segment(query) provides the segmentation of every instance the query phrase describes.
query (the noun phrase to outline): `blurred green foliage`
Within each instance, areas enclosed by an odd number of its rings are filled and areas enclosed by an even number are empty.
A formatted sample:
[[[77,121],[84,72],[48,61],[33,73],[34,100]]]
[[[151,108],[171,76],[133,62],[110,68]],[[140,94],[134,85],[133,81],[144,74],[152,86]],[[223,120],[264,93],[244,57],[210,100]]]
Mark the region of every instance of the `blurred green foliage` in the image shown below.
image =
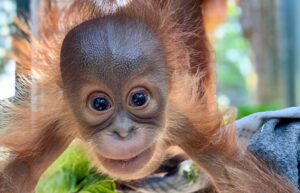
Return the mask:
[[[92,166],[84,150],[77,145],[71,145],[54,163],[45,173],[40,180],[36,189],[36,193],[116,193],[116,186],[114,182],[106,177],[98,173],[97,172],[96,168]]]
[[[244,37],[241,27],[239,23],[239,18],[241,14],[240,8],[234,3],[229,3],[228,10],[228,21],[218,28],[215,35],[215,41],[214,45],[216,61],[217,65],[217,82],[218,94],[227,96],[230,100],[230,102],[234,105],[249,103],[249,90],[247,86],[247,76],[253,72],[250,60],[250,50],[249,45],[247,41]]]
[[[216,40],[214,44],[217,67],[217,82],[218,94],[224,98],[224,95],[229,101],[229,106],[232,105],[237,107],[238,111],[238,119],[257,112],[274,110],[282,108],[279,102],[278,103],[268,104],[253,105],[253,100],[251,96],[253,90],[252,86],[256,84],[253,79],[255,72],[252,66],[250,58],[251,53],[250,46],[247,40],[244,36],[239,20],[242,12],[239,6],[233,1],[228,1],[228,21],[219,27],[215,34]]]
[[[275,103],[273,104],[268,104],[253,106],[238,106],[238,113],[237,118],[239,119],[249,115],[257,112],[272,111],[284,108],[279,104],[281,103]]]

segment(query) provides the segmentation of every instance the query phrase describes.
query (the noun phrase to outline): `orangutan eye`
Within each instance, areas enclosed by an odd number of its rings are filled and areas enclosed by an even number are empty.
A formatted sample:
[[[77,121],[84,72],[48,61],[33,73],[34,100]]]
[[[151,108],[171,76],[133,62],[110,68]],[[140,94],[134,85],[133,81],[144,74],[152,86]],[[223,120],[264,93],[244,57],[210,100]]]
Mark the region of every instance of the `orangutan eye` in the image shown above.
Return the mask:
[[[136,90],[135,90],[131,93],[129,101],[129,105],[133,107],[141,107],[147,105],[150,99],[149,93],[144,89],[138,89]]]
[[[89,101],[89,105],[92,110],[99,112],[103,112],[108,110],[112,108],[112,103],[108,96],[107,96],[103,94],[97,93],[98,94],[94,94],[90,97]]]
[[[95,99],[92,102],[92,107],[97,111],[105,111],[111,108],[111,106],[110,102],[107,98],[101,97],[99,97]]]

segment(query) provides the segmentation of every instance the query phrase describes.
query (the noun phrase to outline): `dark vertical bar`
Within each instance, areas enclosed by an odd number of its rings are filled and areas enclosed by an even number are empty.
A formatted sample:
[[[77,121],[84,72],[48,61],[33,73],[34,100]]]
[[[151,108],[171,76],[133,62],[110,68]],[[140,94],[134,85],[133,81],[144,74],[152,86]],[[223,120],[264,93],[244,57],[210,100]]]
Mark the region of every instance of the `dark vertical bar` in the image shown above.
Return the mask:
[[[286,97],[286,106],[294,106],[296,105],[295,78],[296,53],[295,46],[296,39],[295,32],[295,25],[296,1],[298,0],[279,0],[278,3],[279,15],[278,19],[279,29],[279,50],[281,61],[281,66],[284,78],[285,83],[284,85],[285,89],[283,91]]]
[[[29,15],[30,7],[30,0],[16,0],[17,6],[17,15],[19,16],[23,16],[24,14],[28,16]]]
[[[16,0],[17,11],[17,15],[18,17],[23,19],[24,18],[29,18],[30,14],[30,0]],[[22,81],[19,75],[20,71],[20,70],[17,63],[16,65],[16,69],[15,84],[15,93],[16,95],[23,94],[25,93],[22,91],[29,89],[27,88],[23,88],[22,83]],[[21,31],[17,30],[14,35],[16,37],[20,36],[24,36],[24,35]]]
[[[300,105],[300,20],[299,22],[300,14],[300,1],[296,1],[296,6],[295,10],[299,10],[295,12],[295,24],[294,22],[295,28],[295,33],[296,37],[295,44],[296,44],[295,51],[296,56],[295,63],[296,67],[295,65],[295,83],[296,101],[296,105]]]

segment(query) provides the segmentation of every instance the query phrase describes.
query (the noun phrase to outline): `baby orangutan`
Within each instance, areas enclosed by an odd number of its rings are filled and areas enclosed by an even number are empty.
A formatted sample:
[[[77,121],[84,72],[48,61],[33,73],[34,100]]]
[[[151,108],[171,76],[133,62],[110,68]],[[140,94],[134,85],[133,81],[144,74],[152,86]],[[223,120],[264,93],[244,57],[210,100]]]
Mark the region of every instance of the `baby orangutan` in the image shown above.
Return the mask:
[[[163,160],[166,148],[172,145],[179,145],[196,163],[210,174],[216,187],[219,192],[263,192],[267,193],[282,192],[292,192],[296,189],[278,175],[274,174],[247,152],[242,152],[237,146],[234,129],[230,127],[221,130],[222,116],[217,109],[214,96],[214,80],[213,67],[210,63],[209,52],[203,28],[201,9],[202,1],[196,0],[178,0],[158,1],[132,0],[128,5],[113,9],[97,7],[97,1],[74,0],[64,7],[52,6],[41,23],[38,37],[32,37],[31,41],[20,39],[15,42],[15,57],[18,64],[18,74],[23,80],[16,97],[1,104],[0,109],[2,119],[1,128],[0,144],[10,149],[12,154],[0,177],[0,193],[28,193],[33,192],[38,179],[49,166],[67,147],[76,138],[80,138],[89,148],[89,154],[102,172],[120,180],[132,180],[142,178],[155,170]],[[239,183],[247,188],[240,188]]]
[[[202,61],[203,73],[192,74],[192,64],[198,60],[192,52],[196,47],[190,41],[198,42],[198,35],[191,33],[197,26],[190,20],[195,14],[184,14],[186,12],[177,8],[184,4],[191,8],[196,8],[199,13],[201,5],[194,1],[176,3],[165,1],[133,1],[113,12],[102,11],[102,7],[95,7],[94,1],[75,0],[62,7],[54,5],[46,12],[39,29],[38,37],[31,36],[30,43],[25,39],[16,39],[14,43],[18,74],[22,79],[15,98],[1,103],[1,129],[0,144],[8,148],[12,155],[1,173],[0,190],[5,193],[32,192],[41,175],[75,138],[79,138],[88,146],[89,154],[101,171],[114,178],[125,180],[137,179],[148,175],[156,169],[164,158],[165,151],[172,141],[168,139],[169,132],[174,122],[181,124],[176,117],[175,101],[171,101],[172,92],[176,93],[176,87],[182,87],[184,81],[190,85],[190,80],[194,81],[193,87],[198,90],[198,82],[212,77],[207,70],[208,61]],[[198,50],[204,53],[208,50],[205,45]],[[195,22],[199,21],[200,16],[196,15]],[[21,23],[20,27],[26,32],[27,30]]]

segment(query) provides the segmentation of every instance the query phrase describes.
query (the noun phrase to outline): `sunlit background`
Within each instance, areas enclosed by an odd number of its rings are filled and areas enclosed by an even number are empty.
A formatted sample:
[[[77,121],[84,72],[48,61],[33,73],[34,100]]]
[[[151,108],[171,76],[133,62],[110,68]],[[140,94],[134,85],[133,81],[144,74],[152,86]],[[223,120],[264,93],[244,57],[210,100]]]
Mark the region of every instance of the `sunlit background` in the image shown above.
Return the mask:
[[[300,1],[296,0],[208,0],[204,10],[205,18],[206,28],[213,50],[213,55],[216,64],[217,80],[217,93],[220,106],[232,106],[237,107],[239,114],[239,118],[258,111],[272,110],[289,106],[295,106],[300,104],[300,86],[297,84],[300,80]],[[39,0],[0,0],[0,99],[8,98],[14,95],[15,85],[15,66],[14,62],[8,59],[7,55],[11,48],[11,34],[15,32],[12,24],[16,15],[30,16],[35,14],[34,8]],[[68,183],[63,180],[67,174],[56,173],[58,166],[53,167],[51,175],[56,176],[54,181],[46,177],[46,181],[51,182],[47,187],[51,186],[61,180],[61,184]],[[77,164],[87,167],[89,162],[82,158],[74,159],[76,152],[73,156],[72,164]],[[39,193],[44,191],[41,185],[40,188]],[[72,170],[78,166],[72,165]],[[79,175],[89,175],[87,172]]]
[[[10,36],[12,28],[11,26],[13,22],[16,15],[16,4],[14,1],[8,0],[1,0],[0,5],[0,99],[6,98],[14,95],[15,83],[15,63],[6,57],[7,53],[11,48],[11,38]]]
[[[300,2],[296,0],[240,0],[236,1],[232,0],[212,0],[207,4],[206,13],[206,24],[211,42],[215,52],[215,59],[217,68],[218,92],[219,103],[222,105],[229,105],[236,106],[239,111],[239,117],[258,111],[263,111],[298,105],[300,102],[300,87],[296,85],[300,80],[299,76],[300,72],[300,63],[298,51],[300,44],[300,22],[299,18]]]

